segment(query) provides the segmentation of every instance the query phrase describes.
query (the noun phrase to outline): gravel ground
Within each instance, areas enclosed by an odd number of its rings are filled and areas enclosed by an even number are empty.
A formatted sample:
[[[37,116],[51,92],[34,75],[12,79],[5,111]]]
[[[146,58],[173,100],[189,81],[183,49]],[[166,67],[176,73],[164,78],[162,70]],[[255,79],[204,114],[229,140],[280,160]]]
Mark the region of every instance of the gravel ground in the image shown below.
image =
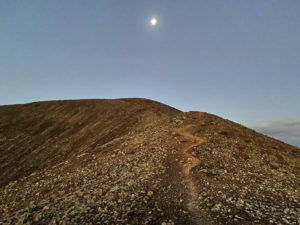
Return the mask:
[[[300,166],[300,150],[235,123],[207,113],[193,112],[184,113],[162,104],[142,99],[127,99],[105,103],[96,100],[80,101],[38,103],[4,109],[0,107],[0,118],[4,118],[0,123],[1,176],[0,197],[0,224],[159,224],[163,225],[184,224],[300,224]],[[30,127],[30,133],[25,125],[15,125],[21,121],[29,121],[33,125],[37,116],[27,119],[23,111],[30,112],[40,106],[38,125]],[[41,125],[52,116],[56,122],[41,130]],[[177,130],[187,126],[190,137],[185,136]],[[9,121],[7,115],[13,111],[17,121]],[[192,137],[203,138],[203,143],[196,145]],[[102,113],[95,111],[85,117],[84,116],[97,106]],[[32,142],[40,138],[44,142]],[[188,173],[183,172],[191,165]],[[42,108],[47,105],[48,112]],[[188,155],[184,151],[189,148]],[[14,124],[9,128],[7,124]],[[10,155],[9,151],[16,151]]]

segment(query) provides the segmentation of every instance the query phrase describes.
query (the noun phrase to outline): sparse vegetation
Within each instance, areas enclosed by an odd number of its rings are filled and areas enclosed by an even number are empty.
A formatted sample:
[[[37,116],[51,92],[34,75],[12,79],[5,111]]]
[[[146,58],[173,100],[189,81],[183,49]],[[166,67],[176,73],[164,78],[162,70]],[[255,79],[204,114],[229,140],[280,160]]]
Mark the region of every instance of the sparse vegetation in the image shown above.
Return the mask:
[[[184,224],[300,224],[300,197],[299,193],[300,181],[300,156],[298,148],[288,145],[232,122],[207,113],[193,112],[184,113],[163,104],[144,99],[121,99],[117,100],[89,100],[44,102],[0,107],[0,224]],[[187,126],[191,137],[201,137],[205,142],[194,146],[195,140],[188,138],[177,130]],[[193,197],[193,208],[188,207],[191,200],[191,187],[190,182],[195,186]],[[189,158],[183,151],[191,146]],[[189,167],[192,157],[198,162]],[[189,175],[183,172],[188,166],[190,171]]]

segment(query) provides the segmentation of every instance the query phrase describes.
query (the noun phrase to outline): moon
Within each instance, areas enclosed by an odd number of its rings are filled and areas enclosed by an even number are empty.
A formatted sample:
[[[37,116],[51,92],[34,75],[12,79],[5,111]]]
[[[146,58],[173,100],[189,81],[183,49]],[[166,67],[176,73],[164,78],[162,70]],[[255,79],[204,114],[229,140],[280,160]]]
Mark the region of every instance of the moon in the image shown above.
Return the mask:
[[[150,22],[152,26],[155,26],[157,23],[157,19],[154,17],[153,17]]]

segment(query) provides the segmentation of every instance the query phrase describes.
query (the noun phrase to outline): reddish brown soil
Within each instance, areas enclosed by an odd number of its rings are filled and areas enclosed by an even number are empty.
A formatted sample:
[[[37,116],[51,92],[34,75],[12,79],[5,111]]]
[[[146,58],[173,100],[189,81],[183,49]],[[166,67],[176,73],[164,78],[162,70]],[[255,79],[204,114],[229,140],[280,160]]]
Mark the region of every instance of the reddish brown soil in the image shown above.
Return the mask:
[[[190,152],[193,148],[198,146],[205,141],[204,140],[204,139],[193,135],[187,131],[193,125],[188,125],[181,128],[180,128],[174,130],[179,133],[181,135],[191,140],[196,143],[192,143],[184,148],[183,149],[183,155],[189,159],[188,161],[188,165],[185,166],[183,170],[184,174],[186,177],[190,177],[190,173],[192,168],[196,167],[200,162],[199,160],[191,155]]]
[[[184,178],[188,186],[189,195],[188,200],[187,207],[197,221],[202,221],[202,217],[204,217],[200,211],[199,210],[197,204],[198,197],[197,192],[197,187],[195,183],[194,179],[191,174],[192,169],[200,164],[200,160],[195,157],[191,154],[191,150],[193,150],[193,148],[198,146],[204,142],[204,139],[199,137],[195,136],[188,131],[193,125],[192,124],[179,128],[175,129],[175,133],[176,132],[182,136],[192,141],[192,143],[182,149],[182,151],[183,157],[187,159],[187,163],[183,166],[183,170]]]

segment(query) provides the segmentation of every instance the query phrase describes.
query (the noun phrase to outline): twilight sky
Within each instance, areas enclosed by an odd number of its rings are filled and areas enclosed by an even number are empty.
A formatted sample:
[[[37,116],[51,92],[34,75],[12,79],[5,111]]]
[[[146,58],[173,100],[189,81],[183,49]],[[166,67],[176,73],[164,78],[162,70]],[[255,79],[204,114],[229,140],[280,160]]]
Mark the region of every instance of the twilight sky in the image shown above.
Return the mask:
[[[249,1],[231,0],[193,0],[154,0],[150,1],[142,0],[50,0],[11,1],[3,0],[0,4],[0,105],[59,99],[142,97],[160,101],[184,111],[193,110],[209,112],[240,123],[300,147],[300,0],[253,0]],[[157,26],[151,26],[149,22],[154,15],[157,19]]]

